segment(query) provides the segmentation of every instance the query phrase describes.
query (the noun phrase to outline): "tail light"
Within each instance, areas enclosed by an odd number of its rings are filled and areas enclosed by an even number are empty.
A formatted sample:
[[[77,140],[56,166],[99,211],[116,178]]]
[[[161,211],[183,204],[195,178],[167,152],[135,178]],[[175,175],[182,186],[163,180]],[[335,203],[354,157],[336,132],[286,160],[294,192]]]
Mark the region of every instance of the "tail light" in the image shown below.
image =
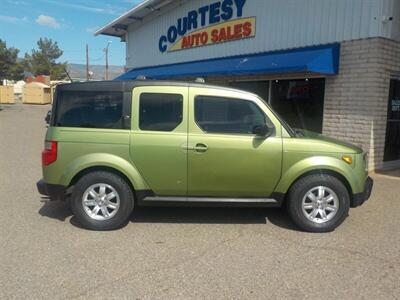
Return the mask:
[[[47,166],[56,161],[57,159],[57,142],[55,141],[46,141],[44,150],[42,152],[42,164],[43,166]]]

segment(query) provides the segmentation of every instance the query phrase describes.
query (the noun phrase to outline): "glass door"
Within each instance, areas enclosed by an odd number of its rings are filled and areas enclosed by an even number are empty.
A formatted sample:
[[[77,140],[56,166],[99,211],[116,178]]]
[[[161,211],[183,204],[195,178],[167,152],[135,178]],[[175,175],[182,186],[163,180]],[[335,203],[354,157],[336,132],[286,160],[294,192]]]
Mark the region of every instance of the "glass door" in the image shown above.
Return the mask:
[[[388,115],[387,120],[386,135],[384,155],[384,161],[400,160],[400,80],[391,79],[390,83],[390,87],[388,103]]]

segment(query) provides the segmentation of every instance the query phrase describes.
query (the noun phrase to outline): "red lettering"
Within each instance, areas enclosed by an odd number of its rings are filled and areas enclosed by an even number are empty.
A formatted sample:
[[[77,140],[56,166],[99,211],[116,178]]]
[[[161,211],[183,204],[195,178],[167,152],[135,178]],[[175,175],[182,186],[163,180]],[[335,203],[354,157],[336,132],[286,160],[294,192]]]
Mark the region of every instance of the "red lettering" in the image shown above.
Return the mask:
[[[232,40],[239,39],[251,36],[253,33],[252,22],[246,22],[211,30],[210,34],[206,31],[196,33],[186,36],[182,37],[181,45],[181,49],[195,47],[208,44],[209,42],[214,43],[222,42]]]
[[[252,23],[250,22],[245,22],[243,25],[243,36],[246,37],[250,36],[252,33]]]
[[[186,48],[190,48],[190,36],[184,36],[182,40],[182,43],[181,47],[182,49]]]
[[[197,47],[199,44],[201,34],[199,33],[197,33],[193,35],[193,37],[195,40],[195,42],[194,42]]]
[[[243,24],[236,24],[234,27],[234,38],[237,39],[242,37],[242,30]]]
[[[292,88],[291,91],[292,94],[302,94],[310,92],[310,87],[308,86],[296,86]]]
[[[208,40],[208,33],[206,32],[202,32],[201,37],[201,42],[203,45],[207,44]]]
[[[219,37],[218,36],[218,31],[219,30],[215,29],[211,31],[211,39],[212,43],[214,43],[218,42]]]
[[[227,29],[227,39],[229,40],[234,39],[234,35],[231,29],[232,29],[231,26],[228,26]]]
[[[221,28],[220,32],[219,33],[219,40],[218,40],[219,42],[224,41],[227,39],[226,31],[225,28]]]
[[[194,37],[191,35],[189,36],[190,44],[189,46],[192,47],[194,46]]]

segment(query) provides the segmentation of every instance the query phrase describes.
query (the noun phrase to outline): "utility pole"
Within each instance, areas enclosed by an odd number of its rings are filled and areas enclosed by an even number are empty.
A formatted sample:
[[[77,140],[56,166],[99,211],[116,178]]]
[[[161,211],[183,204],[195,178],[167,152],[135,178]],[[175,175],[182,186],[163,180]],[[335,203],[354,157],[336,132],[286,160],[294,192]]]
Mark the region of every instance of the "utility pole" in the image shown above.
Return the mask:
[[[108,60],[109,46],[111,43],[111,41],[108,41],[106,48],[104,49],[105,55],[105,63],[106,61],[105,70],[105,80],[108,80],[109,78],[109,69]]]
[[[87,43],[86,45],[86,78],[88,82],[90,78],[89,69],[89,48]]]

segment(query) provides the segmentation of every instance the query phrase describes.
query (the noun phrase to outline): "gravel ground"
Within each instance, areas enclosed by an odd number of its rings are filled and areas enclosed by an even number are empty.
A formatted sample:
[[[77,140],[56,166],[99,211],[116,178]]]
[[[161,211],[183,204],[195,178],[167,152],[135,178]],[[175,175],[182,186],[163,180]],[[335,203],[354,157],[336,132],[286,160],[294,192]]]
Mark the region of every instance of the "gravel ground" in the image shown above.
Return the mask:
[[[84,230],[76,226],[67,204],[54,202],[42,202],[34,184],[41,176],[40,156],[45,131],[44,116],[50,106],[17,105],[4,107],[0,114],[0,220],[0,298],[33,299],[99,298],[160,299],[178,298],[183,299],[291,298],[360,299],[400,299],[400,197],[400,177],[386,175],[374,175],[375,185],[371,199],[361,207],[351,210],[348,218],[336,231],[326,234],[311,234],[298,231],[282,209],[141,208],[135,211],[129,224],[120,230],[109,232],[95,232]]]

